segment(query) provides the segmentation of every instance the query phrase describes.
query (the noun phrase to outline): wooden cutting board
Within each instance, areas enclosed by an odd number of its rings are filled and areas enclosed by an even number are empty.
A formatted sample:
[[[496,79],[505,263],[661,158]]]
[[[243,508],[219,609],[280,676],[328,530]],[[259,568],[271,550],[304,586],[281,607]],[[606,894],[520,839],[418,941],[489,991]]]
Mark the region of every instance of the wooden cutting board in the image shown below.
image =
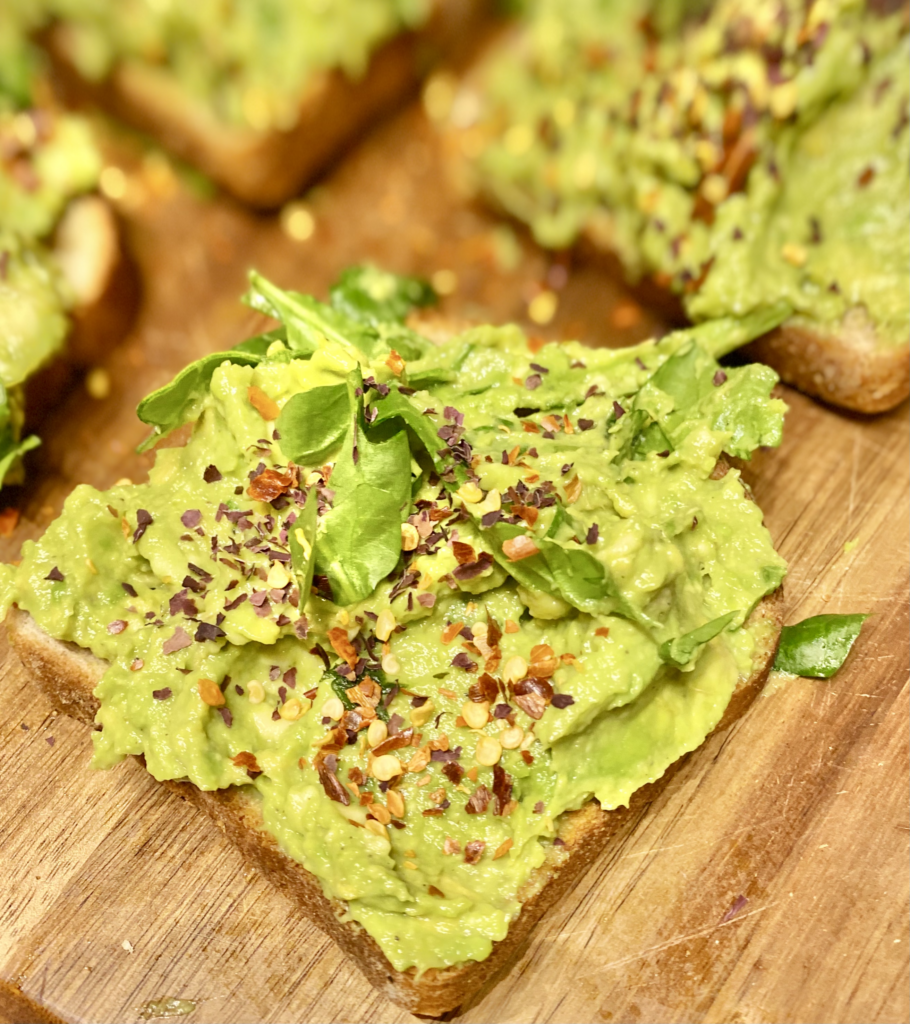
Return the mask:
[[[873,420],[839,414],[788,390],[790,409],[783,448],[759,454],[747,473],[775,540],[792,567],[785,587],[788,621],[823,612],[872,612],[847,667],[832,682],[773,678],[742,719],[691,756],[656,801],[623,830],[564,903],[542,921],[529,948],[495,989],[456,1019],[473,1022],[900,1022],[909,1017],[907,920],[908,424],[906,408]],[[106,773],[89,771],[90,732],[70,719],[55,716],[3,643],[0,659],[0,1021],[128,1022],[171,1017],[189,1022],[402,1022],[416,1019],[376,994],[338,949],[252,871],[207,820],[164,791],[132,760]],[[190,359],[237,342],[257,321],[237,300],[251,265],[284,284],[320,294],[347,263],[368,258],[397,270],[429,273],[452,291],[443,308],[454,315],[493,320],[518,319],[537,334],[614,344],[644,337],[663,326],[598,269],[550,260],[521,234],[470,205],[446,179],[439,150],[417,104],[374,132],[308,199],[316,230],[306,242],[290,239],[278,219],[255,216],[224,199],[208,201],[133,140],[111,138],[112,159],[127,175],[109,174],[144,283],[143,303],[134,332],[103,364],[111,394],[94,400],[79,383],[50,413],[26,490],[3,495],[22,511],[15,534],[0,541],[0,557],[14,559],[24,538],[39,536],[78,481],[104,487],[125,475],[140,479],[150,461],[132,453],[144,433],[132,410],[143,394],[165,382]],[[528,304],[548,281],[559,299],[555,318],[545,326],[527,321]]]

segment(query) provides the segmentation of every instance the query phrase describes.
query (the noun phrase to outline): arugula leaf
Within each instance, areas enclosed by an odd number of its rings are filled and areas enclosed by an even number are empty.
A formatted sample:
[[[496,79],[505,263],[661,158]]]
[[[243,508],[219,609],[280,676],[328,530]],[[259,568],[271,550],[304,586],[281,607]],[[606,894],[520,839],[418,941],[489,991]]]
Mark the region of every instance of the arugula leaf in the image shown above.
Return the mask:
[[[681,636],[665,642],[659,647],[658,653],[661,660],[670,665],[680,669],[684,667],[691,661],[699,647],[708,642],[721,633],[740,613],[735,610],[706,623],[694,630]]]
[[[706,421],[710,429],[731,434],[724,447],[730,455],[748,458],[757,446],[777,446],[781,443],[783,416],[786,406],[782,401],[769,398],[778,378],[774,370],[759,364],[724,370],[699,345],[691,343],[669,358],[652,377],[652,384],[674,399],[675,409],[660,422],[660,429],[677,449],[694,427]]]
[[[415,407],[406,396],[393,387],[387,396],[376,401],[372,407],[377,410],[377,414],[371,425],[371,434],[375,434],[376,428],[384,424],[398,424],[400,428],[406,425],[425,449],[440,473],[445,469],[446,463],[438,456],[438,451],[446,446],[438,436],[435,423]]]
[[[20,442],[16,442],[11,439],[7,442],[10,446],[0,446],[0,487],[4,482],[7,475],[14,468],[17,462],[25,453],[40,446],[41,440],[35,435],[31,435]],[[9,481],[13,483],[21,482],[21,478]]]
[[[282,322],[287,333],[287,342],[293,355],[298,358],[308,358],[328,340],[338,345],[350,355],[356,357],[359,352],[370,357],[379,335],[374,328],[350,317],[337,309],[319,302],[311,296],[278,287],[256,272],[251,270],[249,290],[242,300],[255,309]]]
[[[292,567],[297,577],[300,594],[300,606],[302,610],[309,596],[315,569],[315,555],[318,503],[315,486],[308,491],[305,507],[298,516],[288,533]]]
[[[841,615],[827,614],[811,617],[793,626],[785,626],[781,633],[780,644],[774,666],[776,670],[807,677],[828,678],[834,675],[843,664],[860,632],[863,622],[868,618],[868,614],[851,614]]]
[[[607,576],[603,565],[592,555],[582,549],[565,548],[546,537],[533,537],[540,553],[517,561],[510,561],[501,548],[505,541],[527,533],[520,525],[497,523],[485,533],[494,540],[492,553],[497,562],[522,585],[560,598],[577,609],[591,613],[619,612],[636,618],[618,594]]]
[[[351,318],[373,326],[394,321],[403,322],[407,315],[412,309],[436,304],[437,295],[428,282],[420,278],[393,274],[370,265],[352,266],[345,270],[330,290],[330,301],[333,307]]]
[[[333,507],[323,515],[317,540],[316,559],[318,570],[328,576],[336,604],[351,604],[369,596],[375,587],[396,565],[401,551],[401,521],[410,501],[410,451],[406,432],[400,431],[381,441],[373,441],[367,433],[362,397],[355,396],[355,389],[362,386],[360,368],[349,374],[350,422],[330,480],[334,494]]]
[[[276,341],[287,343],[287,330],[283,326],[247,339],[235,345],[231,351],[251,353],[260,357],[260,359],[265,358],[268,348]]]
[[[300,464],[311,465],[319,461],[338,445],[348,428],[350,419],[350,402],[348,386],[344,384],[317,387],[310,390],[296,393],[287,401],[276,422],[276,428],[280,434],[282,451],[287,457]]]
[[[197,406],[207,395],[211,379],[216,369],[226,361],[243,365],[255,365],[261,361],[261,356],[254,352],[234,349],[226,352],[213,353],[192,363],[182,371],[168,384],[153,392],[141,401],[136,409],[139,419],[153,427],[153,434],[138,446],[137,451],[142,452],[150,448],[162,437],[194,418]]]

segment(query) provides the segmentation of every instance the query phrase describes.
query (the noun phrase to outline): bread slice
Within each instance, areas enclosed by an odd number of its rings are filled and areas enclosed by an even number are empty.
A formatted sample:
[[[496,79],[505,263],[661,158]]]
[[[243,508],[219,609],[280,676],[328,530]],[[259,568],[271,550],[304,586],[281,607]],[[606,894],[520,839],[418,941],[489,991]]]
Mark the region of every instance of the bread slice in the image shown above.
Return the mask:
[[[634,793],[629,807],[604,813],[595,800],[561,817],[558,834],[563,845],[550,845],[545,863],[532,874],[522,895],[522,909],[503,940],[494,943],[492,954],[482,962],[466,962],[443,969],[430,969],[418,977],[414,969],[396,971],[367,932],[355,922],[340,920],[343,904],[325,897],[318,879],[281,851],[275,839],[264,829],[256,791],[251,785],[207,793],[186,782],[165,782],[174,793],[204,810],[250,862],[342,947],[372,984],[397,1003],[417,1015],[436,1017],[445,1015],[475,1000],[522,952],[542,914],[569,892],[622,826],[636,818],[658,796],[680,761],[661,778]],[[75,644],[56,641],[41,630],[29,615],[14,607],[7,621],[12,642],[26,669],[58,710],[91,725],[99,704],[92,691],[104,671],[106,664]],[[752,674],[741,680],[717,729],[724,729],[741,715],[763,684],[775,656],[782,619],[782,591],[764,598],[751,615],[750,624],[763,624]]]
[[[426,73],[439,58],[460,49],[487,17],[490,5],[483,0],[434,0],[431,16],[422,28],[401,34],[377,48],[364,75],[355,81],[337,69],[315,76],[301,99],[297,122],[291,129],[261,131],[230,125],[218,119],[204,103],[187,95],[167,69],[123,62],[100,84],[89,83],[79,75],[71,58],[71,38],[65,23],[54,26],[42,40],[52,59],[65,95],[78,102],[88,101],[153,136],[167,148],[193,164],[241,200],[258,208],[274,208],[293,196],[317,176],[344,147],[416,88]]]

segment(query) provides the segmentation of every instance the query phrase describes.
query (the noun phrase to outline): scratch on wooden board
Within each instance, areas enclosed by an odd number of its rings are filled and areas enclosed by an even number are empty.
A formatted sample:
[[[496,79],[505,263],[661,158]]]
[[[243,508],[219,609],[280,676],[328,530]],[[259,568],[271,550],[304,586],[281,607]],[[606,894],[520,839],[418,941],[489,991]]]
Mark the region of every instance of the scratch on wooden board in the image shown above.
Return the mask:
[[[781,814],[756,822],[752,822],[739,828],[724,833],[719,837],[713,837],[700,841],[693,841],[670,844],[665,846],[651,847],[647,849],[632,851],[624,854],[621,860],[647,856],[664,852],[708,845],[713,847],[718,843],[746,831],[760,830],[764,828],[775,824],[785,819],[785,815]],[[690,816],[685,814],[683,818]]]
[[[707,936],[722,928],[727,928],[775,906],[782,901],[778,900],[732,918],[728,921],[719,923],[657,944],[639,952],[605,964],[601,969],[606,970],[622,966],[688,941]]]

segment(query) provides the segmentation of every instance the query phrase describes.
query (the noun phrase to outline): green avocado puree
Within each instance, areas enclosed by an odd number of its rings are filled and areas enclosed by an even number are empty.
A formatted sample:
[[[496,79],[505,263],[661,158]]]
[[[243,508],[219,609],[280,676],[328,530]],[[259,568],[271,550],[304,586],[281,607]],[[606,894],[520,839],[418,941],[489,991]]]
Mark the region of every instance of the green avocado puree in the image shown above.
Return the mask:
[[[779,585],[786,569],[736,471],[713,472],[723,451],[747,458],[755,446],[779,444],[784,404],[769,396],[777,377],[763,365],[721,369],[715,357],[768,327],[767,319],[725,320],[623,350],[590,349],[572,341],[532,349],[517,327],[478,326],[435,344],[402,322],[410,305],[430,299],[419,282],[356,268],[346,274],[326,305],[253,276],[248,302],[280,319],[280,328],[194,365],[139,407],[158,437],[185,420],[195,423],[185,445],[159,449],[147,483],[76,487],[41,541],[24,543],[21,564],[2,568],[2,611],[14,602],[51,635],[89,649],[109,664],[100,683],[94,765],[105,768],[138,753],[156,779],[188,779],[205,790],[245,785],[282,849],[319,878],[325,892],[374,937],[396,969],[425,969],[485,958],[518,913],[532,873],[554,850],[561,815],[595,797],[605,809],[618,807],[715,728],[738,681],[749,674],[762,627],[744,624],[755,604]]]
[[[746,6],[731,0],[686,5],[652,0],[530,0],[523,29],[485,68],[483,93],[453,105],[481,186],[512,214],[528,222],[540,242],[554,248],[572,244],[582,233],[617,253],[632,276],[651,275],[678,292],[694,321],[744,313],[786,299],[797,317],[816,325],[835,325],[854,307],[864,308],[884,343],[906,344],[910,330],[910,237],[906,229],[910,214],[910,42],[905,11],[883,16],[858,0],[759,0]]]

